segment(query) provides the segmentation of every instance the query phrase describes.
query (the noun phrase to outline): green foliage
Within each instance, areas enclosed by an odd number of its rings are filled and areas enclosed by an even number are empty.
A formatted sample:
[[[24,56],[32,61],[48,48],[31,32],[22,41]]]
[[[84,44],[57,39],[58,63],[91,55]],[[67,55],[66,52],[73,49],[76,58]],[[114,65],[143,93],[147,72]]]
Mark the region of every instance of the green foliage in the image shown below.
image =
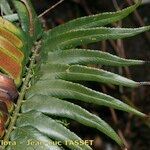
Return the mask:
[[[121,58],[110,54],[106,52],[102,52],[97,50],[81,49],[79,49],[75,48],[75,49],[61,50],[53,52],[49,52],[45,61],[45,57],[42,57],[42,62],[48,61],[46,62],[50,63],[71,64],[82,64],[80,65],[86,64],[90,64],[88,63],[94,64],[98,64],[112,66],[125,66],[138,65],[143,64],[146,62],[139,60],[134,60]]]
[[[20,19],[21,25],[23,30],[28,33],[32,38],[34,42],[36,40],[41,36],[42,32],[42,28],[41,24],[38,19],[34,9],[32,5],[30,0],[12,0],[12,4],[13,3],[15,7],[17,12]]]
[[[108,136],[121,146],[123,146],[123,142],[114,130],[103,120],[98,116],[91,113],[80,106],[70,102],[70,99],[76,101],[81,101],[92,104],[113,108],[135,114],[141,117],[145,117],[146,115],[117,99],[106,94],[90,89],[83,85],[81,81],[93,81],[107,84],[111,84],[129,87],[136,87],[142,85],[138,82],[136,82],[121,76],[98,68],[93,68],[86,65],[91,64],[96,64],[112,66],[126,66],[143,64],[146,62],[139,60],[134,60],[121,58],[107,53],[96,50],[84,49],[78,49],[77,46],[110,39],[118,39],[130,37],[146,31],[150,29],[150,26],[148,26],[137,28],[117,28],[103,27],[103,26],[122,19],[127,16],[137,8],[140,4],[138,1],[136,4],[120,11],[108,13],[104,13],[96,15],[79,18],[49,30],[50,31],[44,33],[42,37],[42,44],[40,48],[39,56],[40,60],[35,64],[34,64],[37,53],[37,51],[33,52],[30,65],[18,100],[16,108],[12,117],[12,121],[8,127],[8,131],[3,139],[6,140],[17,141],[17,145],[13,146],[7,146],[6,150],[19,150],[25,147],[29,150],[31,149],[58,150],[63,149],[63,146],[45,144],[49,141],[61,141],[67,148],[74,150],[91,150],[90,146],[74,144],[70,145],[65,145],[65,141],[72,140],[82,140],[77,135],[69,130],[64,125],[57,121],[57,117],[76,121],[84,125],[94,128]],[[23,0],[13,0],[13,3],[18,13],[22,27],[25,32],[29,31],[28,35],[32,40],[28,42],[28,48],[32,48],[33,44],[42,34],[41,26],[32,6],[29,0],[25,4]],[[41,141],[43,145],[26,145],[27,141],[31,139]],[[29,86],[30,75],[34,69],[34,73],[31,84],[29,89],[27,91],[27,86]]]
[[[83,81],[93,81],[112,84],[119,85],[121,85],[129,87],[136,87],[140,85],[140,83],[136,82],[121,76],[107,71],[105,71],[102,69],[97,69],[95,68],[78,65],[69,65],[55,64],[51,65],[50,63],[45,64],[47,65],[43,64],[45,65],[42,64],[39,72],[39,78],[40,80],[55,79],[60,79],[72,81],[74,80]]]
[[[49,96],[37,95],[32,97],[26,101],[22,107],[22,112],[26,113],[27,112],[31,112],[29,111],[34,110],[39,111],[47,115],[59,116],[62,117],[67,118],[78,121],[80,123],[97,129],[103,132],[112,138],[116,141],[120,141],[118,136],[116,134],[111,128],[111,127],[98,117],[95,115],[87,111],[79,106],[72,103],[65,101],[63,101],[60,99]],[[43,99],[43,103],[41,105],[41,99]],[[116,138],[117,136],[117,140]]]
[[[13,14],[13,13],[7,1],[8,0],[0,0],[0,2],[1,12],[7,15]]]
[[[7,150],[17,150],[27,148],[25,149],[30,150],[31,148],[31,144],[27,145],[27,142],[25,139],[30,139],[30,141],[28,141],[28,142],[39,141],[43,143],[50,143],[50,142],[52,143],[53,141],[45,135],[44,135],[41,133],[36,129],[30,126],[26,126],[24,127],[20,127],[19,129],[19,127],[14,131],[12,133],[10,137],[11,140],[13,141],[17,141],[17,144],[14,146],[13,147],[9,146],[8,145]],[[62,150],[61,148],[56,145],[48,144],[44,144],[40,145],[34,145],[34,149],[39,150]]]
[[[150,29],[150,26],[146,26],[148,27],[134,28],[127,28],[129,29],[123,28],[112,28],[100,27],[85,29],[87,28],[73,30],[60,34],[57,36],[51,36],[50,38],[46,36],[44,36],[44,43],[42,49],[46,51],[54,51],[58,50],[74,48],[74,47],[79,46],[83,44],[87,44],[105,40],[110,39],[119,39],[133,36],[143,32]],[[51,45],[50,47],[48,46]]]
[[[136,4],[126,8],[120,11],[114,12],[107,12],[94,15],[78,18],[74,20],[72,20],[64,24],[58,26],[52,29],[48,32],[46,32],[48,38],[50,38],[66,32],[71,31],[76,29],[89,28],[95,27],[100,26],[98,27],[102,26],[118,21],[124,18],[134,11],[140,4],[140,2],[137,2]]]

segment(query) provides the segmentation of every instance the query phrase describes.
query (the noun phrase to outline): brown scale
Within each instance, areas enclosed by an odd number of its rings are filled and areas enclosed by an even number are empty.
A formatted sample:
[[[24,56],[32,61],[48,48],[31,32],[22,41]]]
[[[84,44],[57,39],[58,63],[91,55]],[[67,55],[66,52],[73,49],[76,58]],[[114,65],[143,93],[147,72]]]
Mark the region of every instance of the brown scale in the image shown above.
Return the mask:
[[[13,79],[1,73],[0,74],[0,138],[2,138],[5,133],[5,127],[8,122],[10,113],[12,112],[14,104],[13,106],[13,104],[14,98],[15,100],[18,96],[18,94],[15,83],[14,83]]]
[[[8,73],[15,79],[18,79],[16,78],[20,77],[21,71],[22,71],[21,64],[17,62],[16,61],[16,60],[6,54],[2,51],[1,50],[0,48],[0,68],[4,70],[4,71]]]
[[[24,47],[23,46],[23,44],[21,40],[16,36],[12,33],[11,32],[7,32],[9,31],[5,29],[0,26],[0,35],[4,35],[2,36],[7,39],[17,47],[20,48]]]
[[[24,54],[16,47],[10,42],[9,43],[8,39],[3,38],[5,37],[0,36],[0,48],[4,49],[2,50],[5,51],[16,58],[18,60],[22,61],[24,57]]]

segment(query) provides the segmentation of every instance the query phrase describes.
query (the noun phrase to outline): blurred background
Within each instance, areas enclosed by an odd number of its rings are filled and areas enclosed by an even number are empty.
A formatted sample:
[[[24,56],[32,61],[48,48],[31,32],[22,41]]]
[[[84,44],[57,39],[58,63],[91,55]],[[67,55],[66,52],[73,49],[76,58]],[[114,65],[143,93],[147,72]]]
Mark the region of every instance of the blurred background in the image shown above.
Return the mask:
[[[150,123],[137,117],[127,113],[103,107],[96,107],[95,105],[91,105],[80,103],[82,105],[87,109],[93,113],[99,116],[110,124],[118,133],[122,138],[130,150],[150,150]],[[115,11],[126,7],[134,3],[132,0],[64,0],[63,2],[53,9],[44,15],[41,19],[46,30],[47,30],[72,19],[83,16],[110,11]],[[150,37],[149,33],[144,33],[134,37],[122,40],[109,40],[95,44],[87,45],[82,45],[85,47],[96,49],[109,52],[125,58],[130,58],[146,60],[150,60]],[[97,90],[102,91],[122,100],[123,101],[135,107],[146,114],[150,114],[150,87],[146,86],[141,87],[136,89],[132,89],[114,86],[110,85],[106,86],[102,84],[94,83],[91,82],[87,83],[83,83],[87,86]],[[90,139],[94,140],[93,150],[119,150],[120,148],[111,140],[103,134],[100,133],[93,129],[86,127],[74,122],[73,122],[68,126],[81,137],[84,139]],[[114,27],[137,27],[150,24],[150,0],[144,0],[141,6],[133,13],[123,20],[110,25]],[[119,68],[119,69],[114,67],[108,68],[110,67],[104,68],[110,71],[115,72],[132,79],[138,81],[150,81],[150,65],[144,65],[142,66]],[[40,14],[58,2],[57,0],[32,0],[36,9],[37,13]],[[103,67],[101,66],[93,66],[96,67]]]

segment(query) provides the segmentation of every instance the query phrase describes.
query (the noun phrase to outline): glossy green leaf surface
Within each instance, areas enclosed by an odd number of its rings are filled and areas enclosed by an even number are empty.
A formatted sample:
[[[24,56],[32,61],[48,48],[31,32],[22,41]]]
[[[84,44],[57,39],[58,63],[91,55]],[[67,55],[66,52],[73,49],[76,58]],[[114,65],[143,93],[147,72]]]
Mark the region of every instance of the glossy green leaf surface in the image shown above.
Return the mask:
[[[50,30],[48,31],[50,32],[46,32],[46,35],[50,38],[52,38],[60,34],[73,30],[81,28],[85,29],[88,28],[99,26],[103,26],[108,24],[111,23],[115,22],[124,18],[130,14],[132,12],[138,7],[140,3],[138,1],[136,4],[119,11],[115,12],[111,12],[101,13],[94,15],[83,17],[78,18],[70,21],[64,24],[58,26]]]
[[[6,150],[20,150],[24,148],[26,148],[26,150],[43,150],[41,149],[46,150],[62,150],[61,148],[56,145],[52,143],[53,141],[45,135],[44,135],[41,133],[36,129],[30,126],[23,126],[25,127],[21,127],[14,130],[11,134],[10,138],[11,140],[16,142],[16,144],[9,146],[7,146]]]
[[[27,98],[29,98],[33,96],[33,95],[40,94],[54,97],[63,98],[73,99],[80,100],[86,102],[95,104],[100,105],[102,105],[110,107],[117,109],[123,110],[129,112],[131,112],[140,116],[146,116],[128,105],[112,97],[107,95],[93,90],[83,86],[79,84],[61,80],[45,80],[43,81],[39,81],[34,85],[30,88],[26,95]]]
[[[46,38],[42,46],[42,49],[46,51],[52,51],[66,49],[75,48],[73,47],[79,46],[83,44],[87,44],[105,40],[110,39],[120,39],[134,36],[143,32],[150,30],[150,26],[144,26],[146,27],[134,28],[113,28],[101,27],[86,29],[78,29],[69,31],[65,33],[59,34],[60,35],[53,37],[55,38]]]
[[[42,112],[45,114],[53,116],[58,116],[66,118],[72,119],[79,122],[80,123],[90,127],[95,128],[104,133],[108,136],[112,138],[114,140],[120,145],[122,144],[122,142],[118,136],[110,126],[105,122],[97,116],[89,112],[77,105],[75,105],[72,103],[68,102],[64,100],[60,100],[60,99],[48,96],[38,95],[36,95],[26,101],[22,106],[22,112],[28,112],[32,110],[34,110]]]
[[[43,58],[41,55],[41,61],[44,61],[50,63],[67,64],[98,64],[112,66],[126,66],[137,65],[144,64],[144,61],[138,60],[134,60],[121,58],[114,55],[112,55],[109,53],[96,50],[84,49],[70,49],[66,50],[62,50],[53,52],[49,52],[46,60],[44,56]]]
[[[136,87],[140,85],[140,83],[136,82],[121,76],[107,71],[105,71],[102,69],[97,69],[95,68],[78,65],[71,65],[53,64],[52,64],[49,63],[41,65],[41,66],[39,74],[40,77],[39,78],[40,80],[51,79],[60,79],[72,81],[93,81],[100,82],[108,84],[112,84],[125,86],[130,87]]]
[[[54,120],[47,116],[39,112],[33,111],[26,113],[21,115],[17,121],[17,126],[21,127],[23,126],[27,126],[27,125],[31,126],[35,128],[46,135],[55,140],[60,141],[65,145],[66,141],[73,140],[71,141],[79,140],[80,142],[81,138],[80,138],[72,132],[62,125],[58,123]],[[74,144],[72,145],[66,144],[66,146],[73,150],[80,150],[84,149],[89,150],[93,150],[87,145],[78,145]]]

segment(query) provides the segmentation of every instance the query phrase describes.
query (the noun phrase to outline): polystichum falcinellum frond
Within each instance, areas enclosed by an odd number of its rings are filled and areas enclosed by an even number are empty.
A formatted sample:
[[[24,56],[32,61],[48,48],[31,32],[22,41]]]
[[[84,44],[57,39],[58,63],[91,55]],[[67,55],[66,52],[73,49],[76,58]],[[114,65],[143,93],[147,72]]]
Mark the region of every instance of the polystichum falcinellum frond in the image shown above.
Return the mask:
[[[79,81],[92,81],[106,84],[110,84],[134,88],[144,84],[140,82],[137,82],[117,74],[98,68],[91,67],[87,64],[98,64],[108,66],[112,66],[121,67],[139,65],[145,64],[146,61],[121,58],[108,53],[96,50],[78,48],[82,45],[110,39],[120,39],[134,36],[141,33],[149,30],[150,26],[146,26],[137,28],[117,28],[105,27],[106,25],[120,20],[124,18],[134,11],[140,5],[140,1],[131,6],[115,12],[109,12],[78,18],[46,31],[44,31],[32,5],[30,0],[12,0],[12,4],[17,14],[21,27],[16,24],[9,21],[3,17],[0,18],[0,68],[1,72],[0,77],[0,126],[1,148],[8,150],[19,150],[24,149],[29,150],[33,149],[40,150],[58,150],[67,148],[74,150],[92,150],[89,144],[79,144],[77,141],[82,141],[78,135],[71,131],[61,122],[61,118],[67,118],[69,122],[74,120],[84,125],[96,129],[109,137],[122,147],[124,147],[124,143],[112,127],[98,116],[88,111],[72,101],[81,101],[85,103],[98,105],[112,108],[128,112],[141,117],[146,117],[148,116],[118,99],[104,93],[96,91],[85,86]],[[35,141],[39,141],[43,144],[26,144]],[[60,141],[62,144],[49,144],[55,141]],[[68,141],[76,141],[75,144],[66,144]],[[58,117],[60,118],[58,122]]]

